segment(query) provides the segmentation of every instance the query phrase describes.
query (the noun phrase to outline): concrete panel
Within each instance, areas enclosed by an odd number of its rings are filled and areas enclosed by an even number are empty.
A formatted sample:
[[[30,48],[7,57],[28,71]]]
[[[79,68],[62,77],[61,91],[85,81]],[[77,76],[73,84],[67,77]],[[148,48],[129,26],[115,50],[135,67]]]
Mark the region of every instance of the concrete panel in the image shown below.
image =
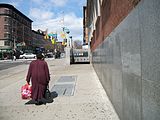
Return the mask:
[[[101,80],[103,85],[119,116],[121,120],[160,120],[160,93],[159,95],[160,87],[160,0],[142,0],[127,17],[121,23],[105,40],[96,50],[94,57],[99,65],[100,63],[102,70],[96,63],[95,68],[99,75],[101,74]],[[101,62],[99,59],[101,56]],[[102,49],[98,51],[97,49]]]
[[[112,102],[116,111],[117,111],[117,113],[120,119],[121,119],[124,117],[122,116],[123,114],[122,99],[122,71],[118,69],[113,69],[112,72]]]
[[[123,87],[123,120],[141,120],[141,69],[140,50],[140,37],[139,26],[138,11],[139,10],[135,9],[131,12],[131,14],[127,16],[127,17],[119,27],[120,27],[120,38],[122,43],[120,44],[122,45],[121,48],[122,66],[122,70],[123,82],[122,81]]]
[[[107,77],[106,76],[107,65],[106,60],[106,48],[105,44],[106,46],[105,42],[107,41],[103,41],[102,48],[102,64],[101,62],[102,66],[102,77],[101,82],[104,88],[105,86],[105,82]],[[105,89],[106,89],[106,88],[105,87]]]
[[[106,59],[107,69],[106,69],[104,74],[108,75],[106,77],[106,81],[105,82],[107,86],[107,89],[106,87],[108,95],[111,101],[112,101],[112,74],[113,60],[113,41],[111,37],[109,37],[111,36],[107,37],[106,41],[108,41],[104,43],[107,43],[103,45],[106,46]]]
[[[102,51],[103,59],[102,58],[103,63],[101,63],[102,65],[102,78],[101,82],[107,94],[108,94],[107,91],[107,89],[108,85],[106,83],[107,79],[106,81],[107,77],[107,72],[106,72],[108,69],[106,59],[106,48],[105,44],[106,46],[106,41],[103,41],[102,47]]]
[[[145,80],[142,80],[142,100],[143,116],[143,120],[160,120],[160,84],[159,82],[155,82],[148,80],[149,81]]]
[[[97,53],[98,57],[97,61],[98,59],[97,68],[98,69],[97,73],[100,80],[102,79],[102,74],[101,61],[102,57],[101,59],[101,46],[98,46]]]
[[[121,50],[120,45],[121,41],[120,41],[118,33],[113,32],[111,35],[111,36],[113,39],[113,60],[112,75],[112,102],[118,114],[120,119],[124,118],[123,117],[122,114],[123,116],[122,100],[122,69],[121,54]]]
[[[114,32],[113,36],[114,38],[114,39],[113,43],[114,41],[113,45],[114,43],[113,50],[113,64],[119,67],[120,67],[121,70],[122,65],[121,52],[121,39],[119,37],[119,33],[118,32]]]
[[[123,119],[121,120],[141,120],[141,86],[140,88],[141,83],[141,79],[140,77],[133,74],[131,74],[123,73]]]
[[[93,66],[95,69],[96,74],[97,72],[97,75],[99,75],[98,69],[99,71],[98,67],[99,61],[98,51],[98,47],[92,54],[92,60],[93,58],[92,62],[93,60]],[[100,76],[98,76],[98,77],[99,77]]]
[[[142,69],[142,107],[143,115],[142,113],[143,119],[144,120],[159,120],[160,118],[160,1],[158,0],[145,0],[140,3],[139,12],[140,18],[141,38],[141,49]]]
[[[145,80],[160,81],[160,0],[144,0],[140,5],[139,11],[140,17],[141,38],[142,39],[141,43],[142,63],[142,78]]]

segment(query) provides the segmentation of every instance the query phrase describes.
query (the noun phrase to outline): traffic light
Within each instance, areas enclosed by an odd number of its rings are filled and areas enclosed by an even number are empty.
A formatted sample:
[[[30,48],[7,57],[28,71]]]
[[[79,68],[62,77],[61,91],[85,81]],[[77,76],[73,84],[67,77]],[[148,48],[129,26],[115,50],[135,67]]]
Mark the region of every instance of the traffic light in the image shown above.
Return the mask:
[[[49,38],[48,34],[47,36],[46,34],[44,37],[45,40],[48,40]]]

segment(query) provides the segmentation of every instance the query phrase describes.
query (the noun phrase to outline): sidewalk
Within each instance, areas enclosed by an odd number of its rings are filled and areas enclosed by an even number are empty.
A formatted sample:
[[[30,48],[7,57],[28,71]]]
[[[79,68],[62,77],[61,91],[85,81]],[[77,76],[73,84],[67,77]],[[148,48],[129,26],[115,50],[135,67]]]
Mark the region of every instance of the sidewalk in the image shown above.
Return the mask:
[[[48,104],[39,106],[33,105],[24,105],[28,100],[22,100],[20,94],[20,88],[25,82],[25,75],[27,71],[28,66],[19,66],[22,71],[23,71],[11,78],[5,78],[8,79],[15,79],[19,76],[24,76],[23,79],[17,81],[5,87],[0,88],[0,120],[119,120],[106,94],[103,89],[93,68],[91,64],[81,64],[66,66],[63,59],[56,59],[54,60],[47,60],[49,67],[51,75],[50,90],[54,90],[54,85],[59,85],[64,83],[67,81],[59,81],[62,83],[58,83],[58,81],[62,77],[73,77],[76,79],[73,81],[68,81],[67,84],[68,84],[73,83],[74,86],[72,90],[73,94],[72,95],[62,94],[55,98],[53,103]]]

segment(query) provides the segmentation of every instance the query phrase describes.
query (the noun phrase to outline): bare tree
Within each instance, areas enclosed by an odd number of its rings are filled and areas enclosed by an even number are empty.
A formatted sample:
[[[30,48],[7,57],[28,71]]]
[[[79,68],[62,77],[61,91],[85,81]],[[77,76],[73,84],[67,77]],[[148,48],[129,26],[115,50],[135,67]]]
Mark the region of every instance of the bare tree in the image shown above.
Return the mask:
[[[74,40],[73,45],[74,48],[77,49],[82,49],[82,41],[78,40]]]

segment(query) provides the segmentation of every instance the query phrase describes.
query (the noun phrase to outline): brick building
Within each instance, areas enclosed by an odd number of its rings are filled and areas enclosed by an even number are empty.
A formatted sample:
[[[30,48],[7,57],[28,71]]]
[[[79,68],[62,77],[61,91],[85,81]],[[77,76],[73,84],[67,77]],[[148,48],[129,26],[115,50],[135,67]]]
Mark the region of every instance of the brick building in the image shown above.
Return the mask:
[[[27,17],[13,6],[8,4],[0,4],[0,51],[1,53],[8,52],[16,48],[17,49],[23,50],[24,49],[31,49],[32,40],[31,27],[33,21]],[[2,55],[1,56],[2,58]]]
[[[83,44],[88,45],[88,28],[86,27],[87,21],[87,10],[85,5],[83,8]]]
[[[51,40],[47,39],[44,39],[45,34],[44,33],[42,30],[38,30],[36,31],[32,30],[32,44],[33,50],[36,54],[39,50],[39,52],[45,52],[45,50],[52,50],[53,49],[53,45],[51,44]]]

